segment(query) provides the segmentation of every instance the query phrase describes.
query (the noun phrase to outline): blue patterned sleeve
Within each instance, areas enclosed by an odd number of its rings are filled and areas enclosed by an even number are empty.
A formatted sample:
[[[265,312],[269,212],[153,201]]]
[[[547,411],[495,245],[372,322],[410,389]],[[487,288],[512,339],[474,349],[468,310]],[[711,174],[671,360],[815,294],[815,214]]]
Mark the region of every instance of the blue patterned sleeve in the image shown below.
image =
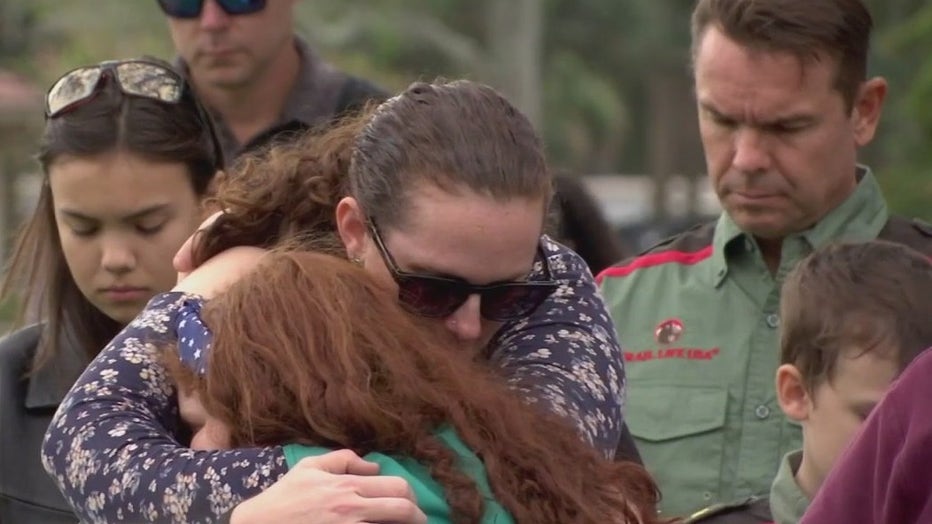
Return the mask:
[[[162,349],[176,341],[170,326],[185,301],[196,297],[174,292],[155,296],[143,312],[116,337],[92,362],[63,401],[48,430],[43,444],[42,457],[44,465],[82,521],[96,523],[119,522],[215,522],[243,500],[259,493],[280,478],[287,470],[281,448],[254,448],[220,451],[194,451],[182,446],[174,436],[179,430],[176,393],[160,360]]]
[[[552,277],[560,283],[558,290],[528,318],[506,324],[492,341],[491,358],[503,371],[511,386],[524,393],[530,402],[543,404],[549,410],[574,422],[583,436],[608,457],[614,456],[621,435],[625,386],[623,354],[612,322],[591,274],[580,255],[544,236],[541,242],[542,251],[548,260]],[[539,267],[535,272],[543,273]]]
[[[222,451],[194,451],[180,445],[174,436],[179,430],[176,393],[160,361],[161,348],[176,341],[169,327],[190,296],[180,293],[156,295],[144,311],[97,356],[63,401],[50,426],[43,447],[43,463],[83,522],[213,522],[227,514],[236,504],[263,491],[287,471],[281,447]],[[530,318],[504,325],[493,343],[492,360],[503,370],[511,385],[525,394],[530,401],[544,403],[552,411],[576,422],[582,435],[608,456],[615,452],[621,430],[624,393],[624,369],[617,337],[591,275],[580,256],[544,237],[541,243],[554,278],[562,285]]]

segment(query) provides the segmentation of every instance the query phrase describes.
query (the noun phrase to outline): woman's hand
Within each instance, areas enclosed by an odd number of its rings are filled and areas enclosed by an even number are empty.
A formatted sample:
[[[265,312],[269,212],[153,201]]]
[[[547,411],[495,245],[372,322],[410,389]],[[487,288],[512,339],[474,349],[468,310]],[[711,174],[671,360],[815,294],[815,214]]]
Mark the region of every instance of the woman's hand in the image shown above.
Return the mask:
[[[194,248],[200,233],[210,228],[213,224],[223,212],[217,211],[209,216],[201,223],[196,231],[190,236],[186,240],[176,253],[173,259],[173,265],[175,269],[179,274],[178,280],[179,282],[195,269],[193,258]]]
[[[307,524],[350,524],[369,523],[426,524],[427,518],[417,506],[413,492],[405,480],[398,477],[378,476],[379,465],[364,460],[350,450],[340,450],[323,455],[303,459],[283,477],[263,493],[241,503],[231,514],[231,524],[258,524],[288,522]]]

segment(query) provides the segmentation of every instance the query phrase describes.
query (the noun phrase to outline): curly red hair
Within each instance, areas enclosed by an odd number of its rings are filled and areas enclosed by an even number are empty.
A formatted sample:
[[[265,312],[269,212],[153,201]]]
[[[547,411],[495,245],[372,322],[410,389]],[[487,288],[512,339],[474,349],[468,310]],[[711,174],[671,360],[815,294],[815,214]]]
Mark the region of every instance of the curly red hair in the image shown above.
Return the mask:
[[[442,343],[433,324],[404,312],[393,292],[357,266],[336,257],[320,254],[282,251],[270,254],[256,270],[204,307],[203,318],[214,334],[207,375],[200,380],[172,365],[183,387],[197,390],[208,412],[229,427],[232,446],[272,445],[290,443],[352,449],[361,455],[372,451],[412,457],[429,467],[432,475],[444,488],[456,523],[479,523],[483,512],[483,500],[474,482],[456,467],[456,455],[434,436],[437,428],[448,423],[483,461],[496,499],[521,523],[555,523],[656,522],[657,489],[640,464],[606,461],[561,419],[526,404],[473,355],[455,351]]]

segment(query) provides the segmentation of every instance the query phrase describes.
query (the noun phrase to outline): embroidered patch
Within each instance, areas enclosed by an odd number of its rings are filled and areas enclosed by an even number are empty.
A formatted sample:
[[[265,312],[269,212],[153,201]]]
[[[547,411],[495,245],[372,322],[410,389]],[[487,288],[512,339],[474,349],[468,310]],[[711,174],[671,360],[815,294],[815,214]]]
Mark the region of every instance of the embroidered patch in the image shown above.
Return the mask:
[[[655,328],[654,337],[658,344],[667,345],[672,344],[679,340],[685,330],[682,321],[674,318],[663,321]]]

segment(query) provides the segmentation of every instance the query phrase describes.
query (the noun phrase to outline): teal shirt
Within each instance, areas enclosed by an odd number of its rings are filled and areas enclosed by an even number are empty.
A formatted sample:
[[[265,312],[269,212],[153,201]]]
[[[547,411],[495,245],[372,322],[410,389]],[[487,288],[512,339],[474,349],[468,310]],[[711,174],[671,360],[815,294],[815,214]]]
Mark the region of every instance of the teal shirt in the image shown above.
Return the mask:
[[[391,456],[375,452],[367,454],[362,458],[380,465],[380,475],[401,477],[407,481],[415,494],[419,508],[427,515],[428,524],[448,524],[452,522],[449,507],[445,499],[443,487],[432,478],[427,467],[411,458]],[[514,524],[512,517],[495,499],[490,488],[484,466],[479,458],[462,442],[453,429],[448,427],[437,431],[436,435],[441,442],[455,452],[459,460],[459,466],[476,484],[485,501],[485,512],[482,522],[486,524]],[[303,458],[322,455],[334,450],[326,448],[291,444],[283,447],[285,457],[289,469]]]
[[[803,493],[795,479],[795,475],[799,468],[802,457],[802,450],[797,450],[786,455],[782,461],[770,492],[770,501],[771,511],[775,524],[798,524],[810,503],[809,498]]]
[[[662,490],[661,510],[666,516],[687,515],[712,504],[740,500],[769,491],[782,456],[801,447],[801,429],[784,417],[776,401],[774,379],[779,357],[779,290],[785,276],[799,260],[817,248],[836,240],[866,241],[876,238],[887,222],[889,214],[876,180],[867,168],[860,167],[857,190],[813,228],[785,238],[779,268],[774,275],[768,269],[753,237],[743,233],[725,212],[716,223],[692,230],[636,259],[606,270],[600,276],[601,290],[625,349],[628,395],[625,417],[643,460]]]

